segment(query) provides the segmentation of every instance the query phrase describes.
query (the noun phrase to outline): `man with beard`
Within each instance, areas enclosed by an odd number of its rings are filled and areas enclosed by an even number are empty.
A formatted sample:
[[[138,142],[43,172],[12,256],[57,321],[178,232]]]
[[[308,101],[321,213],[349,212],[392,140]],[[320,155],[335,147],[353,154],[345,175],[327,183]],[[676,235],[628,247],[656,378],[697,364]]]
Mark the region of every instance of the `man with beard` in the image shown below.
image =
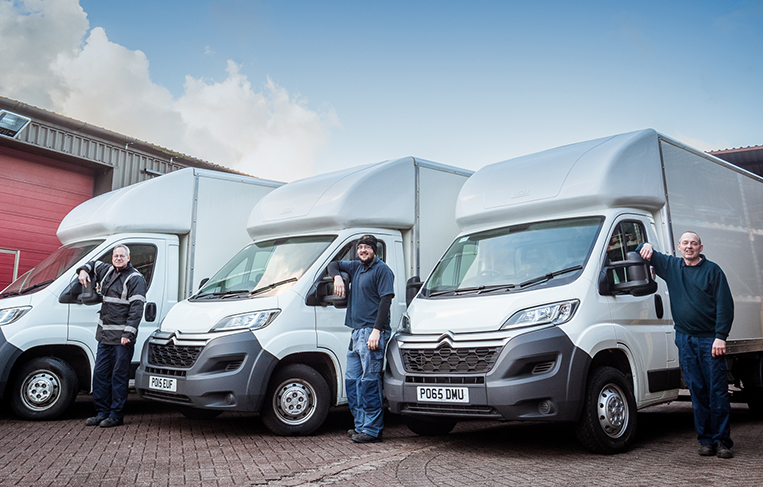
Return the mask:
[[[352,333],[347,358],[346,387],[349,406],[354,418],[355,427],[347,432],[355,443],[369,443],[382,441],[383,423],[382,392],[382,375],[385,346],[390,334],[390,309],[394,291],[394,275],[390,268],[376,256],[378,240],[372,235],[365,235],[359,239],[357,246],[359,261],[334,261],[328,267],[328,272],[334,279],[334,294],[342,298],[347,291],[340,275],[341,270],[349,274],[351,286],[349,292],[345,324],[352,329]]]

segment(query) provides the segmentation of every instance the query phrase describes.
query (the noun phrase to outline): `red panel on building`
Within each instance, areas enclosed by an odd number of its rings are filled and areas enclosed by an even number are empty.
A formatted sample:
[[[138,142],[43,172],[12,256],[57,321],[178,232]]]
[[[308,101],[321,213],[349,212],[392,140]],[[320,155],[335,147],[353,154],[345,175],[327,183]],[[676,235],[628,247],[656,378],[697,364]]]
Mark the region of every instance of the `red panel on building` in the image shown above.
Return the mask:
[[[56,231],[62,219],[74,207],[92,197],[94,175],[92,170],[58,162],[3,147],[0,151],[0,249],[20,250],[19,275],[31,269],[61,245],[56,236]],[[12,281],[14,255],[0,253],[0,291]]]

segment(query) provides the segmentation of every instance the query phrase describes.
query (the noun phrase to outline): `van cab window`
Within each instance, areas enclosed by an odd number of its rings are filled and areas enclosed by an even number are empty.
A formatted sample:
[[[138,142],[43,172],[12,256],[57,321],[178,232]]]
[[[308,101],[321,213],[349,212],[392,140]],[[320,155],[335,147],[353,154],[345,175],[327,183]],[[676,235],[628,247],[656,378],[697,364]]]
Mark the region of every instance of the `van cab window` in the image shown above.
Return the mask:
[[[634,221],[622,221],[617,224],[610,238],[606,253],[606,264],[608,265],[614,262],[618,262],[626,260],[627,253],[635,251],[638,245],[647,241],[646,233],[644,227],[640,222]],[[627,282],[626,272],[624,268],[614,270],[615,283]]]
[[[357,245],[358,239],[355,239],[344,246],[331,261],[352,260],[359,260],[357,253]],[[386,245],[380,238],[378,241],[378,246],[376,254],[381,261],[386,262]]]
[[[132,244],[128,243],[126,244],[130,251],[130,264],[142,274],[147,284],[147,289],[150,287],[155,265],[157,250],[156,245],[146,244]],[[112,264],[112,249],[110,249],[97,260],[108,264]]]

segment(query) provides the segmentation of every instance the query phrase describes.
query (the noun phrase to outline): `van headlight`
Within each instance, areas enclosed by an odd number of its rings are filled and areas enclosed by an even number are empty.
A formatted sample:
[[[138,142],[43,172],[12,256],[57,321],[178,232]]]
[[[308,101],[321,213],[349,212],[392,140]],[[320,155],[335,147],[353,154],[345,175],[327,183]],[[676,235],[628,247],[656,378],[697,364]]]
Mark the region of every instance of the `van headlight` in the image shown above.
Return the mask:
[[[567,322],[572,318],[579,304],[579,300],[572,300],[562,302],[554,303],[523,310],[516,313],[508,319],[501,329],[510,329],[533,326],[548,324],[559,325]]]
[[[409,334],[411,331],[411,325],[409,316],[405,312],[401,318],[400,324],[398,328],[398,332]]]
[[[33,308],[30,306],[24,306],[20,307],[16,307],[10,308],[0,309],[0,326],[11,324],[19,319],[29,311]]]
[[[229,316],[218,322],[209,332],[217,332],[244,329],[254,330],[263,328],[271,323],[281,311],[280,309],[274,309],[270,310],[266,310]]]

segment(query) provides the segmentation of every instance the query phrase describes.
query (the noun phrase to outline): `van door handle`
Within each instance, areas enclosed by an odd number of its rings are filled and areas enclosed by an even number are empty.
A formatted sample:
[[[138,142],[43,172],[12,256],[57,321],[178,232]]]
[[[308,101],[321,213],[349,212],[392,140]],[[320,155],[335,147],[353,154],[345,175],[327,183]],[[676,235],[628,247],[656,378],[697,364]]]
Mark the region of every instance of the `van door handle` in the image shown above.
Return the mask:
[[[157,311],[157,307],[156,303],[152,302],[147,302],[145,308],[145,320],[148,322],[154,322],[156,319]]]
[[[660,294],[655,294],[654,297],[656,314],[658,319],[662,319],[664,315],[664,308],[662,299]]]

